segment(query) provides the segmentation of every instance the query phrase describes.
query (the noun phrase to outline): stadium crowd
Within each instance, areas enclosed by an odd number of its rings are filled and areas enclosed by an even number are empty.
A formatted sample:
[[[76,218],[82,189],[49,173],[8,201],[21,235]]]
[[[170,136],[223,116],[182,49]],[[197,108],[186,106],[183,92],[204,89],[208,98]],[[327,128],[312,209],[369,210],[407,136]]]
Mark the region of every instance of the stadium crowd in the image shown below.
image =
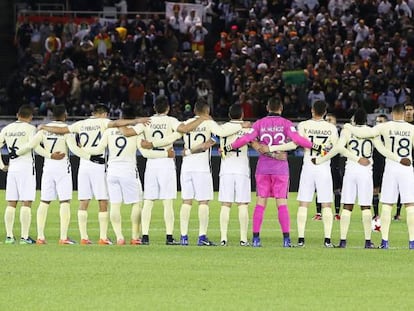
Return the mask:
[[[38,115],[49,115],[54,104],[65,104],[71,116],[88,116],[96,103],[103,103],[109,107],[111,117],[120,116],[122,105],[133,105],[139,115],[151,115],[155,96],[162,94],[168,95],[172,114],[181,120],[190,117],[196,100],[201,97],[209,101],[213,116],[226,118],[228,107],[235,102],[241,104],[246,118],[257,118],[266,114],[265,104],[270,95],[277,94],[284,100],[284,116],[294,118],[309,117],[311,104],[317,100],[326,100],[329,110],[339,118],[349,118],[358,107],[363,107],[368,113],[389,111],[393,104],[411,102],[414,79],[412,55],[414,46],[413,1],[366,0],[357,2],[348,0],[244,1],[213,0],[194,2],[204,4],[204,18],[193,13],[183,18],[178,10],[170,18],[162,19],[157,13],[144,20],[140,15],[128,20],[124,14],[115,22],[101,24],[98,18],[91,23],[81,22],[53,23],[47,20],[39,23],[31,23],[28,18],[20,20],[16,28],[16,42],[19,52],[19,70],[10,77],[8,92],[14,112],[20,104],[28,103],[35,108]]]

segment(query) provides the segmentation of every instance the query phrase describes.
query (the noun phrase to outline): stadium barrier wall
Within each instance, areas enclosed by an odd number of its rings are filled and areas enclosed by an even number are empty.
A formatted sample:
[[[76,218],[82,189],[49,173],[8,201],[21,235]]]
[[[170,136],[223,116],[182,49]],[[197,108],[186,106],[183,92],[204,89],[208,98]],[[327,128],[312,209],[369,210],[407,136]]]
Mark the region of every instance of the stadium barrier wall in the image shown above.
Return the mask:
[[[303,158],[301,157],[289,156],[290,180],[290,192],[296,192],[298,188],[300,172]],[[218,192],[220,161],[220,157],[214,155],[211,159],[211,163],[213,178],[214,190]],[[79,162],[79,158],[71,156],[72,174],[74,190],[77,190],[77,177]],[[40,189],[40,184],[43,165],[43,158],[40,156],[36,156],[35,163],[36,161],[36,167],[37,189]],[[255,191],[255,181],[254,174],[258,157],[249,157],[252,175],[251,181],[252,183],[252,191]],[[146,159],[141,156],[137,156],[137,162],[142,184],[143,182],[143,176],[146,163]],[[177,175],[177,182],[178,188],[180,191],[180,180],[179,178],[182,159],[181,155],[176,157]],[[6,183],[6,177],[7,173],[0,171],[0,189],[5,189]],[[8,156],[3,154],[3,159],[4,163],[8,163]]]

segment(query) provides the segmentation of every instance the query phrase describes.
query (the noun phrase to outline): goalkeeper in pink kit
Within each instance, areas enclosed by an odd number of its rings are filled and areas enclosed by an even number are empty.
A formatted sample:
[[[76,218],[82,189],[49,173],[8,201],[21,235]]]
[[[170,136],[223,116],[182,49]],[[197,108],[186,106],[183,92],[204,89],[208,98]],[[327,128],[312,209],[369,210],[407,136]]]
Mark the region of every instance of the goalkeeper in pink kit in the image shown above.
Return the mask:
[[[267,199],[271,197],[275,197],[278,210],[278,217],[283,235],[283,247],[291,247],[290,236],[290,218],[287,205],[287,201],[289,190],[289,168],[287,159],[279,160],[261,153],[258,160],[255,177],[256,178],[257,200],[253,216],[253,247],[261,247],[260,234],[264,212],[266,207]],[[252,141],[257,139],[261,144],[270,146],[275,145],[280,145],[292,141],[297,145],[310,149],[314,147],[311,141],[299,135],[291,121],[280,116],[283,109],[283,104],[279,98],[270,98],[267,105],[268,116],[258,120],[252,126],[251,132],[234,141],[231,145],[226,146],[224,151],[225,153],[238,148]]]

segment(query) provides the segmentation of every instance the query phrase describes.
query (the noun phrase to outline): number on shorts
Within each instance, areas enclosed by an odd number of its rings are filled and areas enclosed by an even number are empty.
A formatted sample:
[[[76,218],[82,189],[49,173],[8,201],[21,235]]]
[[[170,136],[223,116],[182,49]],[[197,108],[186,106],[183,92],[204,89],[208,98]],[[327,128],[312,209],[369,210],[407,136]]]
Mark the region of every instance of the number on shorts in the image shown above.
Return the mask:
[[[115,141],[115,146],[119,148],[119,150],[116,156],[118,157],[122,153],[125,148],[127,143],[127,139],[126,138],[121,136],[122,137],[118,137]]]

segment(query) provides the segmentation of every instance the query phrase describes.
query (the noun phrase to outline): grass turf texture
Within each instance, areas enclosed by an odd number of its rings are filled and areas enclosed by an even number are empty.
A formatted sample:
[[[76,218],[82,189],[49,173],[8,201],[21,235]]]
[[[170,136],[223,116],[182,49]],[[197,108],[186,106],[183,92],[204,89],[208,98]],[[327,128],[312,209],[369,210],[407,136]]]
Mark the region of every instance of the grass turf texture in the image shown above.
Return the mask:
[[[0,273],[0,310],[239,310],[411,310],[414,302],[412,291],[413,252],[408,250],[406,221],[391,223],[390,250],[365,250],[360,210],[356,207],[352,217],[347,249],[323,249],[323,225],[321,221],[313,221],[314,207],[309,209],[306,236],[306,249],[282,249],[282,239],[273,200],[266,210],[262,234],[263,248],[240,247],[237,208],[233,206],[230,217],[229,247],[196,247],[198,231],[197,208],[193,207],[190,225],[190,247],[164,246],[165,240],[162,208],[159,202],[154,205],[150,234],[151,246],[140,246],[58,245],[59,228],[57,203],[52,203],[49,209],[46,231],[47,245],[0,245],[1,258]],[[219,242],[219,203],[211,202],[209,236],[212,241]],[[98,238],[97,203],[93,202],[89,209],[89,236],[95,243]],[[69,236],[79,242],[77,223],[77,201],[73,202]],[[291,193],[289,201],[292,221],[292,240],[296,243],[296,194]],[[125,238],[130,239],[129,207],[123,206],[123,226]],[[175,205],[176,216],[175,237],[179,239],[179,199]],[[35,227],[36,201],[32,214],[31,237],[36,238]],[[339,238],[339,222],[335,221],[332,236],[336,244]],[[19,237],[19,209],[16,214],[15,234]],[[373,233],[373,240],[377,246],[380,239],[380,233]],[[4,233],[3,215],[1,216],[0,227]],[[115,239],[111,228],[108,236]],[[250,219],[254,206],[250,204]],[[4,203],[4,190],[0,196]]]

